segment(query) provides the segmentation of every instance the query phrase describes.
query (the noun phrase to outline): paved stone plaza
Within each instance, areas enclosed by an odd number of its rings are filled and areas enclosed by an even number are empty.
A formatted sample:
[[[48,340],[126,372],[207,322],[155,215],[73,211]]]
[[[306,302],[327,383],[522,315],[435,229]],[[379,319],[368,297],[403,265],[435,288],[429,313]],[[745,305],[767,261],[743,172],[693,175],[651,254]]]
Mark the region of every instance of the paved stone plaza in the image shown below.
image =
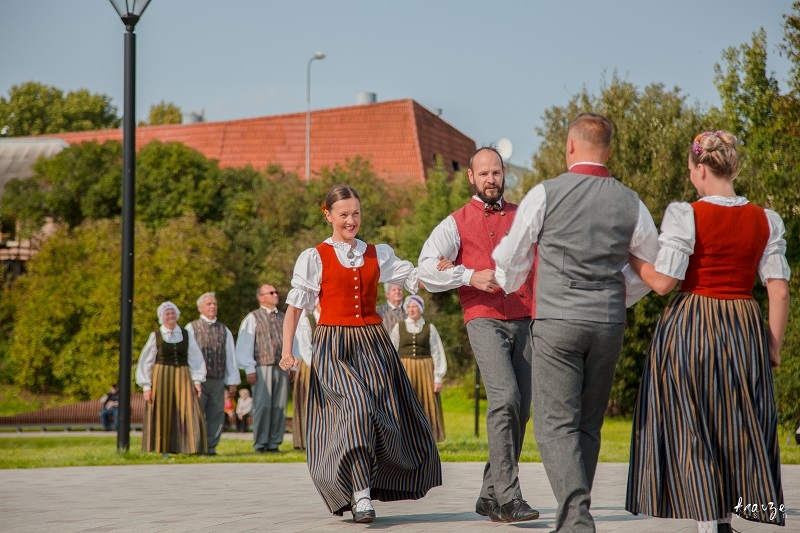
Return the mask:
[[[184,465],[109,466],[0,470],[0,531],[7,532],[215,532],[316,532],[372,530],[413,532],[552,531],[555,502],[541,463],[521,464],[520,479],[526,499],[542,513],[539,520],[517,524],[497,524],[475,514],[473,509],[484,464],[476,463],[443,463],[444,484],[416,502],[375,503],[378,519],[367,526],[353,523],[349,514],[342,518],[329,515],[311,482],[305,463],[211,463]],[[663,520],[631,515],[623,510],[628,464],[600,463],[593,494],[593,512],[599,532],[629,533],[696,532],[695,522]],[[733,525],[737,531],[756,533],[800,533],[800,465],[783,467],[787,528],[754,524],[735,517]]]

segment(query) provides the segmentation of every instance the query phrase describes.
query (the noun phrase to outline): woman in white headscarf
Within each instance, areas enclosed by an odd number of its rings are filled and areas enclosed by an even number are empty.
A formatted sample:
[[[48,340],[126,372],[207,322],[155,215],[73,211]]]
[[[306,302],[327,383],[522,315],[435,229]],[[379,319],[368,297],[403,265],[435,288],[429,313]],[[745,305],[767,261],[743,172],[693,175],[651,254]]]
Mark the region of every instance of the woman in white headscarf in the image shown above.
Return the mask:
[[[394,325],[390,337],[397,350],[415,393],[422,406],[437,443],[446,439],[440,396],[442,381],[447,369],[446,357],[441,339],[434,325],[426,322],[422,315],[424,311],[424,302],[419,295],[411,295],[406,298],[403,304],[403,308],[407,315],[405,319]]]
[[[207,435],[204,417],[198,399],[201,393],[201,384],[206,379],[206,367],[202,353],[194,338],[188,335],[177,323],[180,312],[176,305],[171,302],[164,302],[158,307],[157,314],[160,327],[151,333],[140,355],[136,373],[137,384],[143,388],[146,405],[143,426],[142,449],[146,452],[189,454],[207,454]]]

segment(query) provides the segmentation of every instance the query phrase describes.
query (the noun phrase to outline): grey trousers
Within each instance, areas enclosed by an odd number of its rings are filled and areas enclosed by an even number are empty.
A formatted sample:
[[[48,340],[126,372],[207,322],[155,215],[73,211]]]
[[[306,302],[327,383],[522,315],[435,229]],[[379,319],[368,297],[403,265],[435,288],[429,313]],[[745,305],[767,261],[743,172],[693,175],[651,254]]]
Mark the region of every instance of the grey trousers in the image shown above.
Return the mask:
[[[225,422],[224,403],[224,393],[225,387],[224,380],[219,378],[207,378],[205,382],[201,384],[202,390],[202,394],[200,398],[200,406],[205,416],[208,439],[208,453],[214,452],[223,431]]]
[[[556,530],[574,533],[595,532],[594,521],[589,511],[591,503],[591,492],[600,446],[600,434],[624,335],[624,324],[569,320],[539,319],[532,325],[533,353],[533,396],[534,434],[542,460],[558,505],[556,516]]]
[[[285,429],[285,418],[288,395],[289,381],[288,373],[276,365],[256,366],[256,384],[252,387],[253,397],[253,419],[254,449],[258,451],[268,449],[273,450],[277,449],[283,440]]]
[[[486,390],[488,402],[486,421],[489,451],[489,459],[485,466],[480,497],[493,499],[502,505],[522,496],[518,478],[518,465],[527,423],[530,418],[531,404],[531,364],[530,319],[508,321],[486,318],[470,320],[466,325],[470,341]]]

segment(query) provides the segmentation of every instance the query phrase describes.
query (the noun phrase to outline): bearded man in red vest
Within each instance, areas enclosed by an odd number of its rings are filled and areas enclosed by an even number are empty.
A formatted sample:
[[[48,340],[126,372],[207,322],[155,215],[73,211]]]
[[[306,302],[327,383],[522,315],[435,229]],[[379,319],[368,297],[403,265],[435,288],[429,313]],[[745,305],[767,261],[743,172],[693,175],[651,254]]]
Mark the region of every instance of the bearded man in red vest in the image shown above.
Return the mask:
[[[510,229],[518,206],[503,199],[506,170],[502,157],[494,147],[482,147],[475,152],[470,160],[468,175],[474,194],[470,202],[447,217],[434,230],[422,248],[418,263],[420,280],[430,292],[441,292],[454,288],[458,290],[470,343],[483,379],[488,401],[486,420],[489,449],[489,459],[485,466],[482,487],[476,505],[476,512],[496,522],[517,522],[536,519],[540,514],[522,498],[518,477],[518,463],[531,407],[531,357],[530,326],[534,303],[534,274],[530,275],[518,290],[506,295],[499,287],[494,275],[495,264],[491,256],[493,250]],[[454,266],[440,272],[437,267],[442,259],[451,260]]]

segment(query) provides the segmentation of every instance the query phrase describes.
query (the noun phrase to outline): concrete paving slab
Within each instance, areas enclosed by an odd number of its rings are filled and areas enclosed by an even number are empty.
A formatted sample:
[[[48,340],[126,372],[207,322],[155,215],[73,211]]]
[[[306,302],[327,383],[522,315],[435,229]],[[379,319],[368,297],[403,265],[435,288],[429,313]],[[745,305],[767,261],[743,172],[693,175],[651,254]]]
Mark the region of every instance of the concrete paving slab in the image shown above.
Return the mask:
[[[539,520],[517,524],[496,524],[474,513],[474,503],[477,496],[483,463],[443,463],[444,485],[434,489],[422,500],[402,502],[375,502],[378,519],[369,525],[354,524],[350,516],[338,517],[328,514],[309,477],[306,465],[302,463],[263,463],[241,464],[210,463],[206,464],[78,467],[0,470],[0,530],[6,532],[231,532],[330,532],[372,530],[420,533],[520,531],[547,532],[552,530],[556,504],[541,463],[524,463],[519,467],[524,496],[541,514]],[[658,519],[631,515],[623,509],[628,465],[619,463],[601,463],[597,471],[592,510],[599,533],[692,533],[696,531],[695,522]],[[734,529],[750,533],[800,533],[800,465],[783,466],[783,476],[787,524],[785,528],[752,523],[734,517]]]

